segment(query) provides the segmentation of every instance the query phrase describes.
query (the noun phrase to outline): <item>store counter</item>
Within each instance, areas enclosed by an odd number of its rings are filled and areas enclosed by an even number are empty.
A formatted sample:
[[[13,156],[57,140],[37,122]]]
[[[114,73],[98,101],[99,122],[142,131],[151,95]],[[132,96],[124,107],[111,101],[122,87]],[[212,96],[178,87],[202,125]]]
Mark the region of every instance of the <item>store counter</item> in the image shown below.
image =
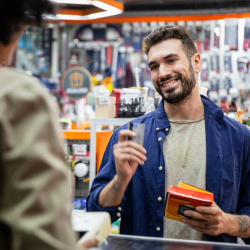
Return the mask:
[[[94,250],[118,250],[116,249],[123,250],[223,250],[232,249],[236,250],[241,249],[250,249],[250,246],[244,245],[235,244],[221,243],[215,243],[199,241],[175,240],[166,239],[150,237],[127,236],[117,235],[110,235],[104,243],[98,248],[91,248]]]

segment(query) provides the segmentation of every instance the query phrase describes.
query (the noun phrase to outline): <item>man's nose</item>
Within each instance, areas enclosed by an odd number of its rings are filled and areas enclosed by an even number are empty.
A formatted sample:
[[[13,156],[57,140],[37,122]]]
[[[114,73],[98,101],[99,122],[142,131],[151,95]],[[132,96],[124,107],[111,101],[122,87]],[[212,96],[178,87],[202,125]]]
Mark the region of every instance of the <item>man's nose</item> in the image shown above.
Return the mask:
[[[162,64],[159,66],[159,77],[160,79],[165,78],[170,75],[171,75],[172,72],[170,70],[166,65]]]

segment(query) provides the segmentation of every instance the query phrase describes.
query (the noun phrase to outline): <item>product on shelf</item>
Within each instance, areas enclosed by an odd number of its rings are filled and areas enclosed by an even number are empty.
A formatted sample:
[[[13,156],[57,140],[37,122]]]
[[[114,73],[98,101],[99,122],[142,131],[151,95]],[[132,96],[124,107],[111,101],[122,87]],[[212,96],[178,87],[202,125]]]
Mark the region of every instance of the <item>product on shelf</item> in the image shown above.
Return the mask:
[[[236,118],[235,119],[241,123],[243,124],[243,111],[244,110],[241,109],[237,110]]]
[[[209,59],[205,58],[203,60],[202,58],[201,67],[201,80],[204,81],[208,81],[208,71],[209,73],[208,66],[208,60]]]
[[[214,45],[212,46],[219,48],[220,48],[220,41],[221,29],[219,24],[216,24],[214,30]]]
[[[225,54],[224,57],[224,71],[228,71],[228,72],[232,73],[232,58],[231,54]]]
[[[245,24],[244,35],[244,39],[243,48],[246,52],[250,47],[250,19],[248,18],[246,19],[245,20]]]
[[[211,33],[211,26],[210,24],[206,24],[204,27],[204,51],[210,51],[210,47]]]
[[[236,19],[226,19],[225,24],[225,45],[229,46],[230,50],[237,50],[238,48],[238,20]]]

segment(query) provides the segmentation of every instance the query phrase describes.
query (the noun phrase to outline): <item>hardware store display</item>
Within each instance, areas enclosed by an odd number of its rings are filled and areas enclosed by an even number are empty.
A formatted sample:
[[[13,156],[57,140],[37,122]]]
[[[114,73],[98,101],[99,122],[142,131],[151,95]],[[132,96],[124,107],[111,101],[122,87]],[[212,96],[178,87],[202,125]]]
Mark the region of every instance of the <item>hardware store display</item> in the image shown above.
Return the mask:
[[[120,141],[115,130],[127,123],[130,124],[126,128],[136,133],[137,139],[125,135],[126,140],[130,140],[144,147],[145,140],[152,136],[152,150],[147,150],[147,155],[152,154],[158,144],[162,144],[172,125],[165,124],[148,129],[144,123],[132,123],[132,119],[151,119],[155,114],[162,97],[156,90],[158,82],[165,87],[172,82],[162,83],[164,79],[154,79],[155,86],[151,77],[157,69],[148,67],[159,62],[154,59],[148,66],[148,57],[145,53],[146,43],[144,39],[157,28],[180,26],[184,27],[200,55],[201,69],[198,75],[198,82],[200,94],[209,98],[223,114],[250,128],[250,11],[250,6],[240,0],[219,1],[211,0],[207,5],[201,1],[188,0],[170,1],[165,0],[153,2],[148,0],[143,1],[131,0],[118,1],[112,0],[83,1],[73,0],[50,0],[57,3],[58,13],[54,15],[44,15],[45,23],[39,27],[26,27],[14,52],[7,65],[37,78],[37,84],[42,84],[51,97],[56,117],[60,125],[65,157],[67,161],[72,199],[72,217],[76,221],[78,216],[91,210],[87,205],[92,184],[99,171],[106,178],[97,189],[118,172],[116,168],[106,172],[106,168],[100,168],[103,156],[109,167],[108,158],[113,160],[114,151],[107,156],[109,141],[118,140],[113,145],[113,150]],[[149,208],[158,209],[165,198],[163,217],[177,221],[195,218],[184,215],[186,210],[199,211],[195,208],[200,205],[209,207],[213,205],[213,196],[218,202],[218,192],[226,189],[224,196],[228,199],[237,195],[235,190],[231,195],[228,187],[237,186],[241,164],[236,155],[219,151],[208,156],[206,164],[214,156],[213,163],[221,166],[236,165],[236,171],[230,172],[234,183],[224,177],[229,173],[224,169],[213,178],[220,180],[220,186],[210,185],[218,191],[204,195],[186,192],[173,185],[165,190],[166,196],[158,195],[164,190],[157,190],[159,180],[155,181],[154,196],[150,197]],[[137,197],[124,208],[123,204],[113,207],[115,220],[109,229],[110,221],[106,220],[105,236],[102,236],[102,244],[96,249],[230,249],[244,249],[241,245],[220,244],[151,238],[111,235],[105,240],[109,232],[119,235],[123,218],[132,212],[133,203],[145,200],[143,187]],[[151,177],[155,178],[154,172],[165,173],[165,167],[162,163],[157,165],[152,159],[147,159],[148,163],[138,163],[140,168],[148,168]],[[154,218],[150,218],[151,228],[157,236],[164,230]],[[205,119],[206,130],[209,122],[217,123],[221,116],[212,114]],[[123,199],[127,199],[131,191],[137,184],[132,177]],[[143,172],[136,171],[136,178],[144,179]],[[164,120],[167,112],[161,114],[157,122]],[[221,138],[222,144],[231,144],[230,140]],[[130,227],[130,233],[134,230],[141,233],[139,225],[137,229]],[[109,189],[113,192],[117,192],[115,184]],[[182,80],[174,75],[174,81]],[[154,154],[154,158],[158,160],[160,155]],[[206,145],[210,150],[215,145]],[[183,143],[179,145],[181,153]],[[183,193],[191,196],[186,198]],[[145,9],[139,10],[143,5]],[[99,233],[97,229],[93,234]],[[126,152],[130,156],[132,152]]]

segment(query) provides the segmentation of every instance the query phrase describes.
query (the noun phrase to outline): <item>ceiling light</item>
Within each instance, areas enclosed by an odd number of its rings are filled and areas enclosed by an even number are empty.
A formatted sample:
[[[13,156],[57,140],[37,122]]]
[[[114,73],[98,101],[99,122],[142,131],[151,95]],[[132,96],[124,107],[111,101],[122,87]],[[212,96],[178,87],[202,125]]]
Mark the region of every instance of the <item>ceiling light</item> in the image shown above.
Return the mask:
[[[88,5],[90,4],[91,6],[92,2],[91,0],[51,0],[49,1],[54,2],[60,4],[71,4],[84,5]]]
[[[123,11],[123,4],[113,0],[51,0],[49,1],[54,2],[58,4],[67,4],[88,5],[92,5],[103,10],[104,11],[89,14],[87,15],[77,15],[59,14],[52,16],[54,15],[45,15],[44,18],[52,20],[73,20],[78,21],[91,20],[99,18],[102,18],[115,15],[121,14]]]

